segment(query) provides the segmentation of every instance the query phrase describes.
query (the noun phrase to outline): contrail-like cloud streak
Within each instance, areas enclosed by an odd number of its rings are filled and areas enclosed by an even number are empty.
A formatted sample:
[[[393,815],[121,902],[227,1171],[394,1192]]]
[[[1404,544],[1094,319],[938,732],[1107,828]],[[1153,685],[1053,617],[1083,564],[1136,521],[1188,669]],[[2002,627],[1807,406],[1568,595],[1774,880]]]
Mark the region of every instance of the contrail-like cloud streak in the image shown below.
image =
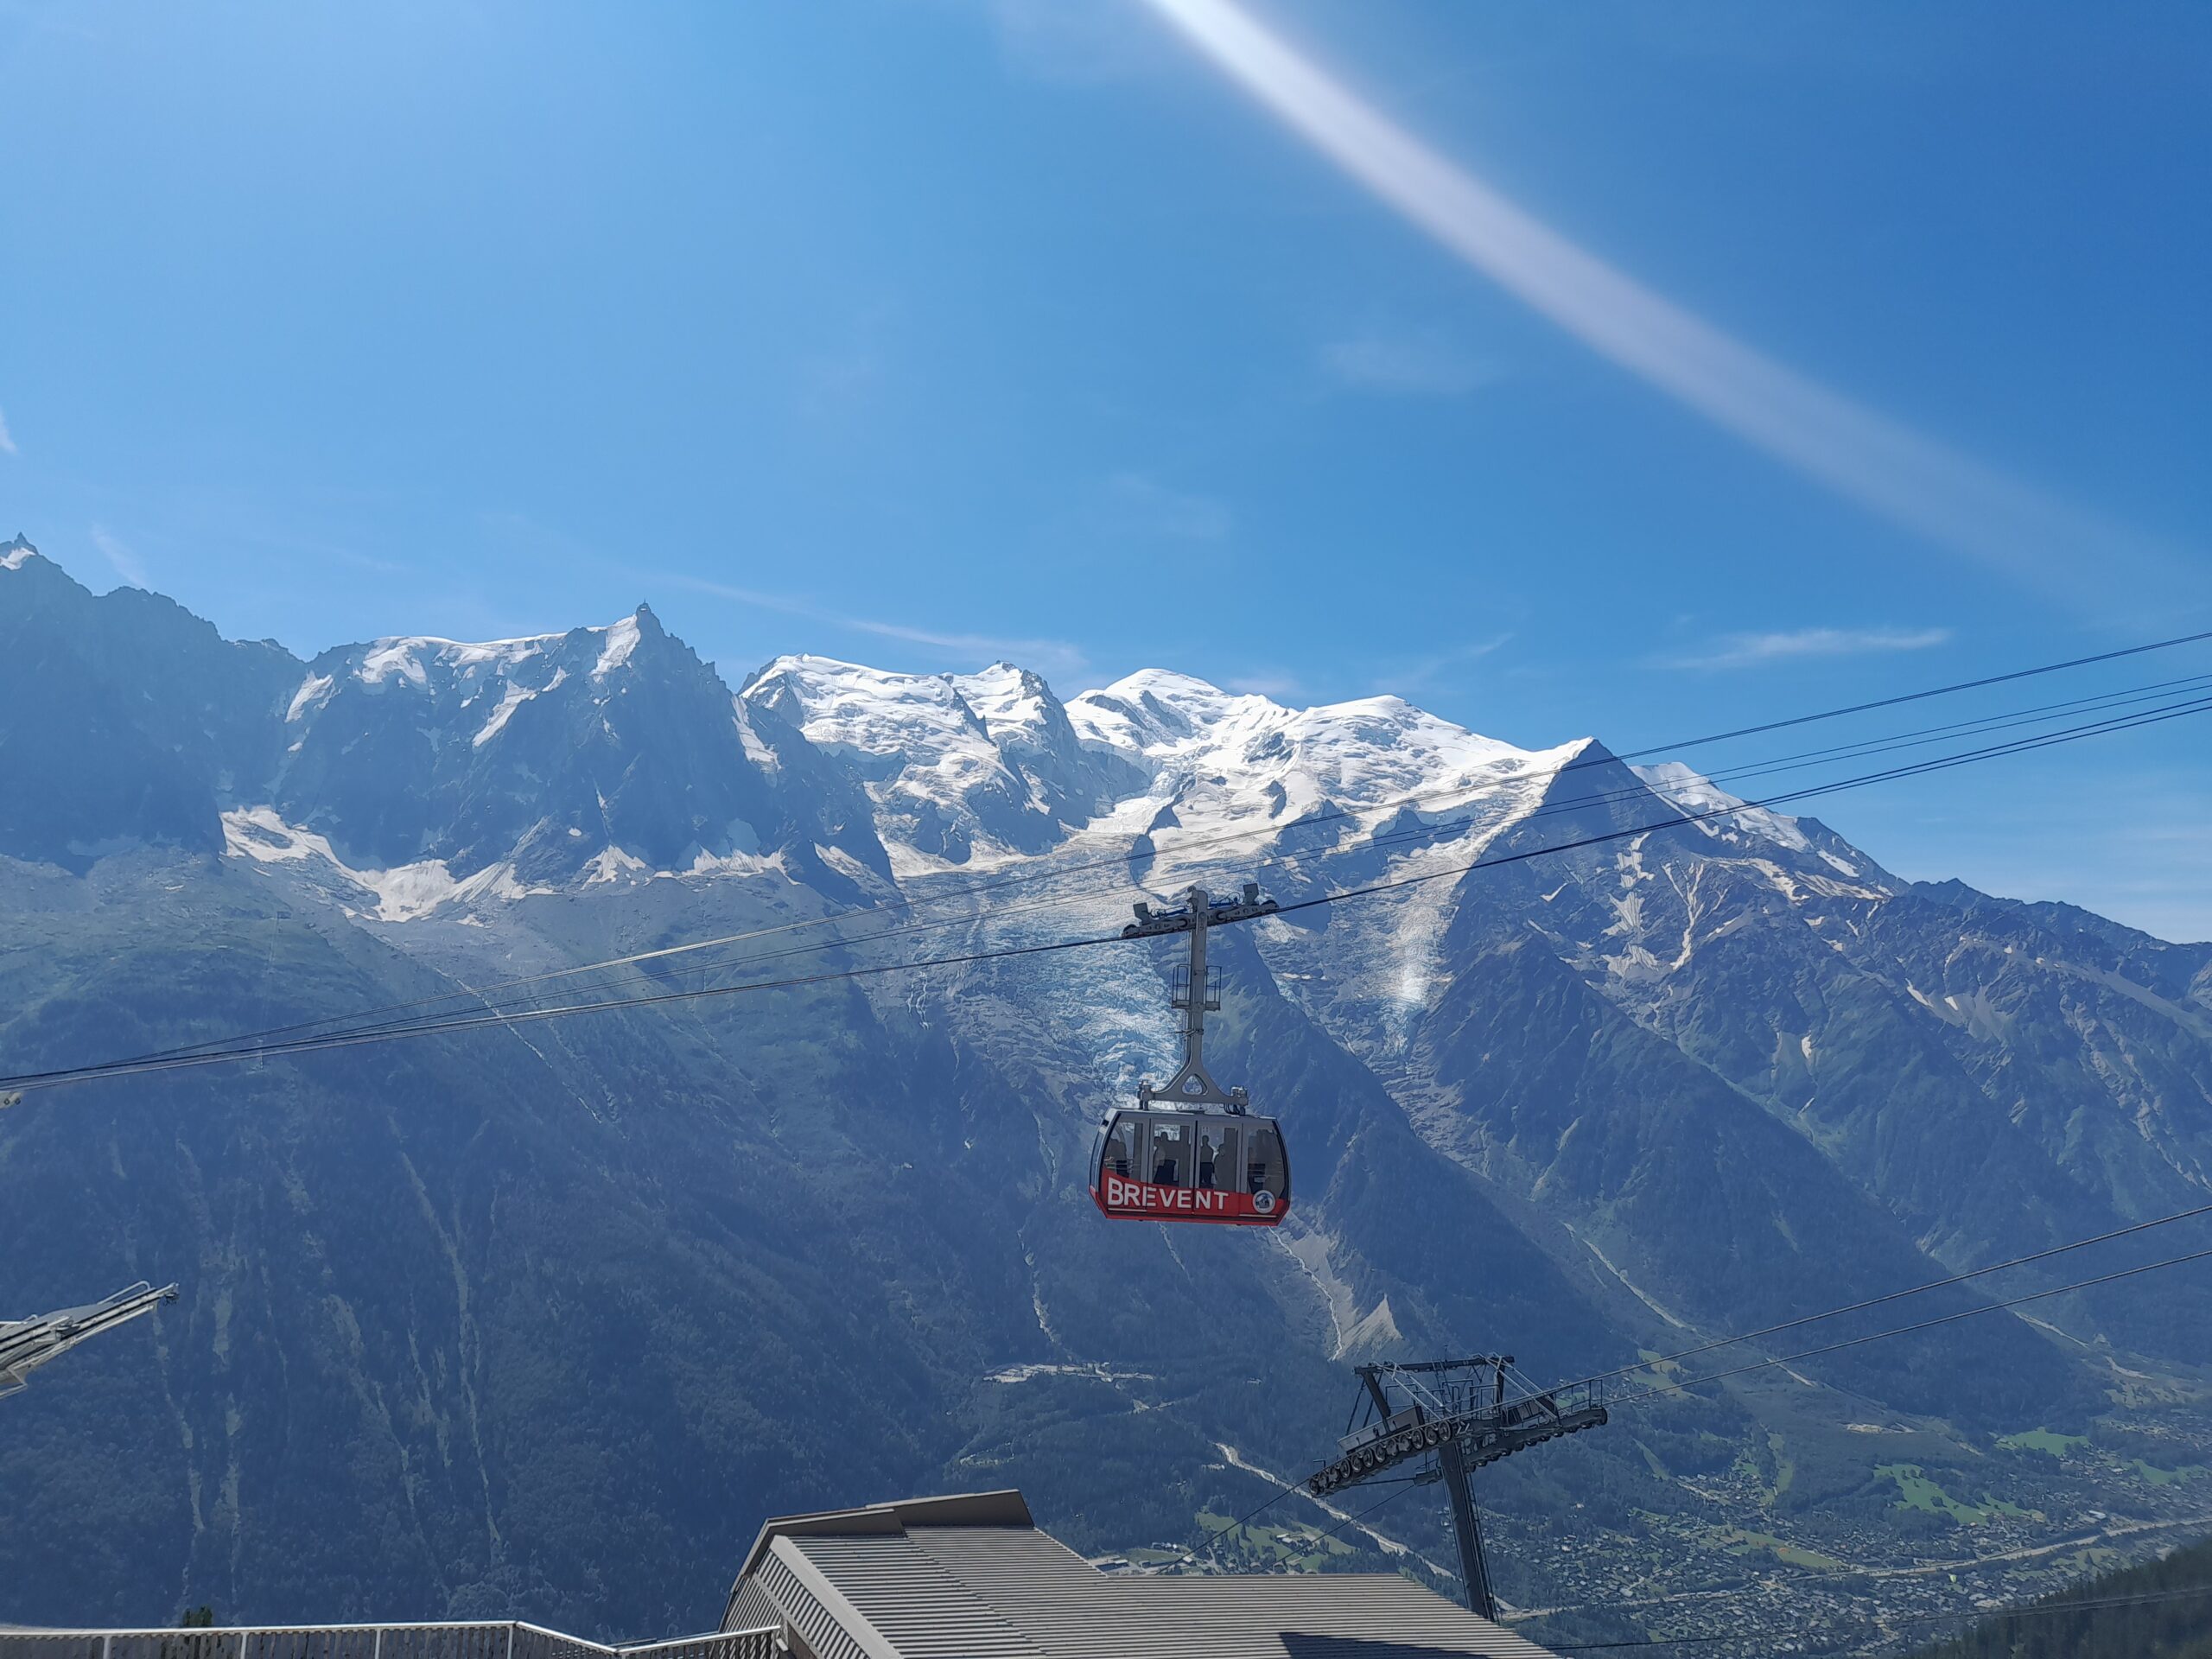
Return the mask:
[[[2145,543],[2120,528],[2097,521],[1855,404],[1760,354],[1599,260],[1393,122],[1230,0],[1145,0],[1239,84],[1344,169],[1460,257],[1586,344],[1733,433],[1878,513],[1938,543],[2054,588],[2080,593],[2096,572],[2108,582],[2116,556],[2142,567],[2166,563]]]

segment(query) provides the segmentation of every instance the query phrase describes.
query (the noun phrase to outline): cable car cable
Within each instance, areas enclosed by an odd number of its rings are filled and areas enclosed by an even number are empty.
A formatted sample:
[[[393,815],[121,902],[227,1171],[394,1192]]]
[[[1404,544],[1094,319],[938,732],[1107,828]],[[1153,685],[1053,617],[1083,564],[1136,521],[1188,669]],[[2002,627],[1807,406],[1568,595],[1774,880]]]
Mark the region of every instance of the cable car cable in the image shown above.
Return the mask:
[[[1220,1530],[1208,1545],[1200,1549],[1190,1551],[1168,1565],[1179,1567],[1194,1560],[1211,1557],[1231,1535],[1285,1497],[1301,1493],[1303,1489],[1295,1484],[1281,1484],[1274,1493]]]
[[[1621,829],[1548,848],[1527,849],[1466,865],[1426,872],[1279,906],[1279,913],[1286,914],[1485,868],[1670,829],[1684,827],[1790,802],[1973,763],[2212,709],[2212,699],[2175,709],[2152,713],[1899,767],[1831,783],[1821,784],[1649,824]]]
[[[1007,958],[1045,954],[1122,942],[1116,933],[1052,941],[919,961],[874,964],[740,985],[668,991],[595,1002],[471,1015],[391,1031],[340,1032],[234,1052],[160,1055],[28,1076],[19,1082],[22,1088],[48,1088],[88,1081],[259,1058],[281,1058],[416,1035],[440,1035],[492,1027],[504,1027],[582,1014],[606,1012],[754,991],[789,988],[935,967],[965,965]],[[16,1079],[4,1079],[0,1084],[10,1090],[19,1086]]]
[[[1527,849],[1296,902],[1280,908],[1284,912],[1300,910],[1503,864],[1764,809],[1779,803],[1810,798],[1985,760],[2204,711],[2212,705],[2211,700],[2087,726],[1853,778],[1827,782],[1753,801],[1743,801],[1647,824],[1630,826],[1555,845]],[[817,982],[835,978],[986,960],[996,954],[1031,954],[1036,947],[1023,947],[1009,952],[985,952],[771,981],[523,1011],[510,1017],[518,1020]],[[189,1054],[175,1057],[183,1061],[273,1056],[327,1045],[310,1039],[303,1044],[263,1046],[217,1055]],[[472,1015],[435,1020],[381,1034],[397,1035],[473,1028],[501,1021]],[[1116,943],[1119,934],[1071,944]]]
[[[454,991],[398,1007],[422,1007],[473,995],[476,1003],[464,1012],[474,1014],[530,1004],[532,999],[528,995],[493,1000],[493,994],[575,975],[607,971],[655,956],[669,957],[719,948],[728,941],[720,939],[666,948],[657,952],[588,964],[486,987],[478,991]],[[874,944],[884,940],[979,922],[988,918],[969,914],[887,929],[871,934],[789,947],[775,951],[749,954],[737,960],[683,964],[684,968],[709,972],[734,966],[747,966],[853,945]],[[1562,812],[1580,811],[1652,794],[1668,800],[1668,785],[1639,783],[1632,788],[1553,803],[1512,820],[1507,827],[1515,827]],[[1408,842],[1441,836],[1474,827],[1472,819],[1452,819],[1372,836],[1354,849],[1361,852]],[[307,1030],[347,1016],[332,1015],[246,1037],[206,1040],[138,1057],[144,1059],[184,1054],[296,1030]],[[1717,772],[1702,780],[1709,783],[1729,778],[1797,768],[1805,763],[1784,756],[1776,760]],[[2047,711],[2037,711],[2020,720],[1999,716],[1931,729],[1940,734],[1978,727],[1985,730],[2033,722],[2046,716]],[[998,914],[1020,914],[1080,902],[1095,895],[1090,892],[1040,899],[1026,905],[1001,908]],[[1915,732],[1874,742],[1847,747],[1860,754],[1913,747],[1931,740]],[[423,1014],[367,1027],[348,1027],[348,1031],[372,1029],[393,1033],[428,1022],[440,1021],[464,1010],[452,1010],[443,1014]],[[2111,706],[2113,701],[2138,701],[2143,693],[2129,693],[2116,698],[2095,698],[2047,706],[2050,709],[2075,709],[2092,705]],[[1239,836],[1287,832],[1324,821],[1319,816],[1291,824],[1233,832]],[[1280,852],[1262,861],[1262,865],[1291,865],[1300,855],[1294,851]],[[2174,703],[2158,714],[2199,712],[2198,702]],[[639,970],[648,980],[659,976],[650,968]],[[1155,855],[1132,855],[1123,861]],[[1382,809],[1362,808],[1363,812]]]
[[[1725,741],[1960,692],[2212,639],[2212,629],[2139,645],[1867,702],[1821,713],[1750,726],[1696,740],[1698,745]],[[1662,752],[1666,745],[1626,753],[1621,759],[1640,758]]]
[[[1402,1494],[1403,1491],[1421,1483],[1415,1479],[1393,1484],[1394,1489],[1379,1500],[1357,1511],[1339,1519],[1320,1536],[1325,1538],[1333,1535],[1345,1528],[1357,1523]]]
[[[1592,759],[1580,758],[1553,770],[1552,776],[1595,765],[1690,749],[1771,730],[1783,729],[2200,642],[2212,638],[2209,630],[2122,649],[1923,690],[1893,696]],[[1132,853],[988,883],[979,883],[948,893],[922,894],[702,941],[654,950],[505,982],[488,989],[497,990],[556,980],[862,917],[909,909],[999,890],[1005,887],[1132,862],[1143,855]],[[1300,821],[1300,825],[1339,821],[1366,812],[1387,812],[1446,794],[1464,794],[1470,786],[1462,783],[1356,809],[1338,809]],[[327,1017],[188,1045],[169,1053],[290,1034],[329,1022]],[[480,995],[465,987],[452,992],[361,1011],[365,1014],[394,1013]],[[1275,825],[1262,829],[1221,832],[1216,841],[1274,832]],[[1541,774],[1525,774],[1510,781],[1519,785]]]
[[[459,1014],[389,1030],[342,1031],[273,1044],[180,1052],[169,1052],[0,1079],[0,1090],[10,1091],[252,1058],[270,1058],[412,1035],[444,1033],[596,1012],[604,1012],[946,966],[956,966],[1122,942],[1119,932],[899,963],[865,965],[781,979],[675,990],[512,1012]],[[1647,823],[1622,827],[1559,844],[1519,850],[1284,904],[1277,912],[1287,914],[1500,866],[1769,809],[1782,803],[1832,794],[2206,711],[2212,704],[2210,698],[2177,709],[2157,710],[1821,784]]]
[[[1739,1334],[1725,1337],[1635,1364],[1554,1385],[1554,1391],[1593,1384],[1680,1361],[1716,1349],[1756,1340],[1779,1332],[1947,1287],[2109,1241],[2212,1213],[2211,1203],[2015,1257],[1990,1265]]]
[[[1194,1560],[1211,1558],[1236,1531],[1249,1524],[1252,1519],[1287,1497],[1301,1496],[1317,1503],[1301,1484],[1284,1485],[1269,1498],[1219,1532],[1207,1546],[1190,1552],[1168,1565],[1178,1568]],[[1323,1541],[1376,1510],[1399,1495],[1399,1490],[1392,1491],[1364,1509],[1338,1519],[1334,1524],[1317,1536]],[[1420,1483],[1411,1479],[1395,1481],[1361,1483],[1364,1484],[1388,1484],[1398,1490]]]
[[[467,1013],[388,1030],[344,1031],[288,1042],[215,1051],[161,1052],[125,1060],[0,1080],[0,1087],[52,1086],[65,1082],[255,1058],[273,1058],[383,1038],[475,1029],[486,1026],[625,1008],[939,966],[961,965],[1011,956],[1120,942],[1119,933],[897,963],[869,965],[818,974],[522,1010],[510,1014]],[[1845,791],[2207,710],[2212,698],[2179,708],[2140,714],[1847,779],[1612,830],[1554,845],[1528,849],[1294,902],[1279,908],[1285,914],[1490,868],[1770,808],[1777,804]]]
[[[2056,712],[2141,701],[2172,687],[2212,682],[2212,676],[2196,676],[2119,693],[2049,704],[2018,715],[2002,715],[1930,728],[1860,743],[1719,769],[1700,777],[1706,784],[1800,768],[1825,758],[1868,754],[1919,746],[1945,734],[2030,724]],[[882,913],[896,906],[785,925],[752,933],[673,946],[469,990],[451,992],[400,1007],[419,1007],[465,996],[486,997],[489,993],[626,966],[645,961],[720,949],[748,938]],[[1379,816],[1439,796],[1467,797],[1471,786],[1459,784],[1354,809],[1334,809],[1282,825],[1261,825],[1222,831],[1170,848],[1166,855],[1179,858],[1202,847],[1291,832],[1371,814]],[[988,890],[1058,879],[1095,868],[1125,865],[1162,855],[1158,849],[1134,851],[944,894],[923,894],[905,902],[906,907],[918,908]],[[983,918],[970,914],[744,957],[738,966],[967,924]],[[1516,825],[1548,817],[1655,794],[1665,800],[1670,785],[1638,781],[1637,785],[1607,793],[1551,803],[1511,821]],[[1473,819],[1448,819],[1369,837],[1357,851],[1434,837],[1475,827]],[[1554,777],[1586,763],[1577,761],[1546,772],[1526,773],[1492,785],[1471,786],[1477,797]],[[1080,902],[1094,894],[1085,892],[1041,899],[1020,910],[1049,908]],[[1262,866],[1286,863],[1298,855],[1296,849],[1282,849],[1262,861]],[[328,1016],[278,1031],[308,1028],[340,1016]]]
[[[1787,1364],[2085,1289],[2145,1274],[2212,1257],[2212,1247],[2117,1270],[2048,1289],[2037,1291],[1897,1327],[1745,1364],[1680,1382],[1655,1385],[1605,1401],[1607,1407],[1629,1405],[1756,1371]]]

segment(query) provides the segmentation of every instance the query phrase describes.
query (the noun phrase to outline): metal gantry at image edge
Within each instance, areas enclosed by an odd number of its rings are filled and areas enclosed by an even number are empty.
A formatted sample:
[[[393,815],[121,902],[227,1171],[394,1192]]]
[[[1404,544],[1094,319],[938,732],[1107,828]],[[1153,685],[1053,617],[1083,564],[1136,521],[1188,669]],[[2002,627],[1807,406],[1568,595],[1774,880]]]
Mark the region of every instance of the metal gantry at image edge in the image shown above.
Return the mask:
[[[175,1284],[156,1289],[143,1281],[99,1302],[14,1321],[0,1321],[0,1398],[25,1388],[29,1372],[87,1339],[154,1310],[162,1303],[175,1300],[179,1293]]]
[[[1497,1611],[1470,1477],[1473,1470],[1550,1440],[1605,1424],[1609,1416],[1588,1383],[1567,1390],[1540,1390],[1517,1372],[1509,1354],[1437,1361],[1381,1363],[1357,1367],[1361,1387],[1337,1457],[1307,1478],[1306,1490],[1316,1498],[1367,1480],[1413,1461],[1433,1457],[1434,1464],[1414,1478],[1421,1483],[1441,1481],[1447,1491],[1470,1611],[1495,1622]]]

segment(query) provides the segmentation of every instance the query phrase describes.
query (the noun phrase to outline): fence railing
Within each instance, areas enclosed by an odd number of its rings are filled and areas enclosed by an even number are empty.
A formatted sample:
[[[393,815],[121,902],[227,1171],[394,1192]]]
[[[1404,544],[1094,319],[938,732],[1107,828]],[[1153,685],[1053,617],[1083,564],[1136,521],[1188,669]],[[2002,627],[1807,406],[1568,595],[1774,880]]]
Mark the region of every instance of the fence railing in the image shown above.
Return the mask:
[[[704,1634],[643,1644],[605,1645],[520,1621],[173,1629],[56,1630],[0,1628],[0,1659],[785,1659],[787,1650],[777,1628]]]

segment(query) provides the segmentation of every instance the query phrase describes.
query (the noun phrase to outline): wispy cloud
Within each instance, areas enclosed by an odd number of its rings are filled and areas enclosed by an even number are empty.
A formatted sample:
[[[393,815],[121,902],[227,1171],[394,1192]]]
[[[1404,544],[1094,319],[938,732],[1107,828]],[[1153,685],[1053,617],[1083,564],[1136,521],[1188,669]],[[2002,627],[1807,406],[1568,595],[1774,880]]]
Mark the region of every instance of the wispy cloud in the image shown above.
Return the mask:
[[[406,564],[342,547],[330,546],[323,550],[324,556],[373,574],[386,575],[399,575],[410,573],[411,568]]]
[[[2176,563],[2153,543],[2071,509],[1890,420],[1771,360],[1608,265],[1413,136],[1243,11],[1233,0],[1147,0],[1149,5],[1243,87],[1347,173],[1471,265],[1599,353],[1719,424],[1845,496],[1937,543],[2059,592],[2083,593],[2094,570],[2105,592],[2115,557],[2141,567],[2170,568]]]
[[[850,422],[871,410],[883,395],[890,366],[889,337],[899,308],[888,301],[868,304],[850,320],[842,338],[804,358],[798,366],[797,406],[800,414],[810,422],[835,426]]]
[[[989,10],[1007,67],[1039,80],[1076,84],[1093,84],[1128,78],[1154,65],[1166,56],[1148,30],[1131,28],[1122,0],[991,0]]]
[[[995,658],[1011,660],[1053,677],[1079,675],[1089,666],[1078,646],[1060,639],[1013,638],[986,634],[934,630],[842,612],[799,598],[674,573],[639,572],[652,581],[753,607],[800,618],[840,629],[920,646],[971,667]]]
[[[1225,504],[1210,496],[1166,486],[1145,473],[1122,472],[1108,480],[1108,493],[1119,529],[1177,540],[1216,541],[1228,535],[1234,526],[1234,515]]]
[[[1783,632],[1743,632],[1723,636],[1708,652],[1664,659],[1662,665],[1677,668],[1710,670],[1753,667],[1808,658],[1827,658],[1926,650],[1945,645],[1954,637],[1951,629],[1942,627],[1846,629],[1816,627]]]
[[[362,552],[351,547],[314,537],[305,537],[271,528],[242,525],[232,532],[239,540],[281,553],[305,555],[310,561],[334,562],[376,575],[392,575],[410,574],[413,569],[405,563]]]
[[[1412,338],[1369,334],[1332,342],[1321,353],[1322,365],[1338,380],[1357,389],[1389,394],[1435,397],[1459,397],[1498,379],[1499,371],[1448,342],[1431,337]]]
[[[0,410],[0,454],[14,456],[18,454],[17,447],[10,430],[3,410]]]
[[[151,591],[153,585],[144,568],[130,548],[101,524],[95,524],[90,528],[89,537],[97,550],[104,556],[123,582],[129,586]]]
[[[1302,685],[1295,677],[1287,673],[1262,673],[1229,677],[1226,683],[1229,689],[1238,693],[1261,696],[1277,701],[1285,701],[1302,695]]]
[[[1885,866],[1910,879],[1936,880],[1956,876],[1984,892],[2034,900],[2061,899],[2168,940],[2212,940],[2212,826],[2207,823],[2203,773],[2181,733],[2193,733],[2196,718],[2147,731],[2113,751],[2072,747],[2006,763],[2024,769],[2016,786],[1999,791],[1973,785],[1889,798],[1860,795],[1843,815],[1853,822],[1844,833],[1860,845],[1879,845]]]
[[[752,608],[800,619],[832,628],[921,647],[953,666],[973,668],[994,659],[1011,660],[1052,677],[1071,679],[1088,671],[1089,661],[1078,645],[1066,640],[935,629],[854,613],[804,595],[775,592],[639,564],[607,554],[598,546],[513,511],[487,511],[478,515],[481,524],[544,555],[556,555],[655,588],[682,589]],[[799,641],[792,648],[812,649],[811,642]]]
[[[1376,679],[1373,690],[1378,694],[1394,694],[1409,697],[1458,678],[1456,671],[1491,655],[1507,645],[1515,636],[1509,631],[1410,659],[1403,659],[1389,664],[1388,674]]]

